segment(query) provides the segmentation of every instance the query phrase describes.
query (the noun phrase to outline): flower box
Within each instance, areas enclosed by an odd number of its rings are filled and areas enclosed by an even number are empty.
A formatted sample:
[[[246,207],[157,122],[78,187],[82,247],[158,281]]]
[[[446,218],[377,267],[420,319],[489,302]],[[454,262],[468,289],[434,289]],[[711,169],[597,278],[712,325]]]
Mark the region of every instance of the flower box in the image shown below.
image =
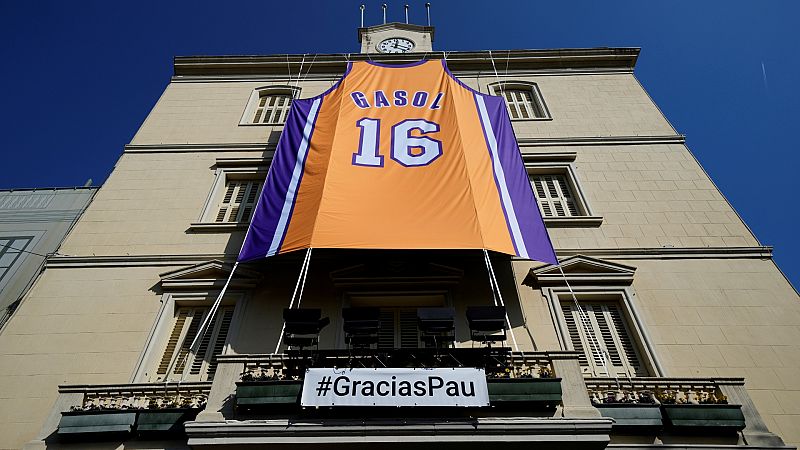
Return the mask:
[[[503,378],[493,379],[489,378],[487,382],[489,397],[491,403],[500,402],[527,402],[550,403],[557,403],[561,401],[562,397],[561,378]]]
[[[158,436],[165,435],[183,434],[184,430],[183,425],[185,421],[194,420],[200,410],[195,408],[190,409],[184,408],[168,408],[170,409],[150,410],[139,410],[136,426],[137,435],[144,436],[154,435]]]
[[[57,432],[59,436],[67,438],[81,436],[86,436],[123,437],[131,433],[135,424],[137,414],[135,410],[94,410],[90,411],[79,411],[63,412],[59,423]]]
[[[302,381],[296,380],[275,380],[271,381],[256,381],[238,382],[236,390],[236,403],[237,407],[243,407],[247,408],[260,406],[275,405],[294,405],[299,404],[299,396],[302,389]]]
[[[601,413],[603,417],[609,417],[614,419],[613,429],[617,431],[633,433],[649,433],[656,432],[662,428],[663,424],[661,410],[658,404],[652,403],[605,403],[594,405]]]
[[[745,420],[741,409],[741,405],[719,404],[662,404],[661,407],[666,425],[671,428],[686,431],[695,430],[705,432],[712,430],[722,432],[732,432],[742,430],[745,426]]]

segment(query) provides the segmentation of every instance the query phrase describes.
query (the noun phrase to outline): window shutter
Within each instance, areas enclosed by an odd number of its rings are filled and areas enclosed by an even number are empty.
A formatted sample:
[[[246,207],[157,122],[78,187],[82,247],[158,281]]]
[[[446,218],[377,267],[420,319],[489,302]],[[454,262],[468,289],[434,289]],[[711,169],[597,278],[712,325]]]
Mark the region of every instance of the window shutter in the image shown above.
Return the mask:
[[[380,317],[381,327],[379,333],[378,348],[383,349],[406,348],[419,348],[419,334],[418,330],[416,309],[388,308],[381,308]]]
[[[398,312],[400,328],[400,348],[419,348],[419,337],[417,321],[418,321],[416,310],[399,310]]]
[[[395,318],[394,311],[390,309],[382,309],[380,312],[380,327],[378,335],[378,348],[383,349],[392,349],[395,345]]]
[[[576,216],[580,215],[577,205],[566,178],[564,175],[556,174],[547,174],[545,175],[531,175],[531,178],[537,198],[539,204],[544,217],[561,217]]]
[[[207,330],[202,337],[196,353],[193,358],[189,373],[191,375],[199,375],[204,364],[208,357],[207,353],[218,323],[221,314],[218,311],[212,318],[208,326]]]
[[[538,91],[535,87],[513,88],[505,88],[497,87],[495,93],[504,97],[511,119],[522,119],[545,118],[547,117],[542,99],[540,97]]]
[[[226,189],[215,221],[219,223],[222,222],[249,222],[253,211],[257,202],[259,193],[263,183],[255,180],[245,180],[241,181],[231,180],[226,183]]]
[[[288,94],[268,94],[260,97],[258,105],[253,119],[253,123],[277,124],[284,123],[291,105],[292,96]]]
[[[580,366],[583,367],[588,367],[588,362],[586,354],[578,327],[579,318],[577,308],[567,303],[562,303],[562,310],[571,342],[575,351],[580,353],[578,357]]]
[[[157,375],[164,377],[169,373],[173,377],[183,377],[185,372],[194,379],[212,379],[217,366],[216,355],[220,354],[224,349],[233,315],[234,306],[225,306],[220,308],[208,327],[207,331],[200,343],[196,354],[190,353],[190,346],[198,332],[200,326],[209,310],[207,307],[180,307],[176,312],[174,325],[169,337],[166,347],[156,371]]]
[[[216,333],[208,367],[206,371],[208,380],[213,380],[214,375],[217,367],[217,355],[221,354],[224,349],[233,316],[234,307],[224,307],[221,312],[221,321],[220,326]]]
[[[184,337],[179,351],[176,358],[173,362],[174,365],[173,374],[178,375],[182,374],[185,368],[187,361],[191,357],[190,352],[190,347],[192,342],[197,334],[199,327],[202,322],[208,308],[195,308],[190,310],[188,321],[188,329]]]
[[[185,322],[189,314],[189,310],[181,308],[176,316],[172,331],[169,337],[166,348],[156,371],[157,375],[165,375],[169,369],[169,367],[181,336]]]
[[[627,326],[623,320],[622,313],[617,305],[608,305],[607,309],[619,339],[619,345],[630,368],[636,375],[642,376],[646,376],[646,372],[643,367]]]
[[[580,352],[579,361],[585,372],[591,373],[596,376],[603,376],[606,368],[610,376],[647,376],[646,372],[641,364],[633,339],[625,323],[620,307],[613,303],[580,303],[590,323],[582,322],[578,308],[574,303],[563,302],[561,305],[570,339],[576,352]],[[597,354],[597,345],[601,345],[607,352],[605,355],[607,368],[603,367],[603,358]]]

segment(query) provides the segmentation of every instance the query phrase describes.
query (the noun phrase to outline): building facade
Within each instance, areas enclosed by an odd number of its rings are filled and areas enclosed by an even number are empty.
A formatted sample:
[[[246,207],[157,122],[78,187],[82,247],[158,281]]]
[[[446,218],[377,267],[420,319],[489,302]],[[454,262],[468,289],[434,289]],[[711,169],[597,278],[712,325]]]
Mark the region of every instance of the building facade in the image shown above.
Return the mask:
[[[0,312],[0,331],[16,309],[22,297],[32,285],[44,266],[46,257],[56,251],[66,235],[88,205],[97,189],[93,187],[38,189],[24,189],[0,191]]]
[[[798,295],[773,262],[770,248],[760,243],[722,195],[632,73],[639,53],[635,48],[433,52],[433,29],[401,23],[360,29],[361,54],[175,57],[173,78],[92,203],[25,299],[1,335],[0,448],[11,448],[105,448],[254,448],[260,446],[394,447],[413,443],[476,448],[490,442],[514,447],[561,448],[734,448],[784,448],[800,441],[800,305]],[[481,251],[314,251],[302,299],[304,308],[318,308],[331,322],[319,333],[319,351],[294,353],[278,343],[303,256],[301,252],[239,266],[204,337],[191,349],[190,343],[230,274],[293,97],[311,97],[330,89],[352,59],[400,63],[443,57],[453,73],[471,89],[505,97],[531,183],[563,268],[492,254],[491,259],[509,318],[508,340],[491,348],[476,340],[465,315],[470,307],[493,304],[487,268]],[[489,376],[491,406],[482,408],[300,408],[296,398],[305,367],[377,367],[402,366],[480,366]],[[418,308],[453,307],[455,315],[454,348],[425,349],[418,327]],[[380,332],[366,350],[354,351],[344,326],[344,308],[379,307]]]

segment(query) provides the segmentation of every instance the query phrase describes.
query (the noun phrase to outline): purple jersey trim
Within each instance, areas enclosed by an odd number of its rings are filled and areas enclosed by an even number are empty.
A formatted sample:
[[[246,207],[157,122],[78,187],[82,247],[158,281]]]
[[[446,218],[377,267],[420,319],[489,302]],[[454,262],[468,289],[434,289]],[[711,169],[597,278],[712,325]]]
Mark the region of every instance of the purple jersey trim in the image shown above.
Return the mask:
[[[496,141],[497,157],[503,170],[506,186],[511,202],[510,206],[501,202],[508,230],[517,256],[521,256],[514,234],[506,207],[512,207],[528,258],[552,264],[558,264],[558,260],[541,216],[525,166],[522,159],[504,101],[501,97],[481,95],[489,121],[489,125],[480,120],[487,149],[491,155],[492,150],[487,133],[491,130]],[[498,188],[498,195],[501,191],[495,170],[495,183]],[[475,102],[476,111],[480,109],[476,97]],[[494,158],[491,163],[494,167]]]
[[[497,144],[497,155],[502,166],[507,187],[518,223],[529,258],[535,260],[552,264],[559,264],[548,233],[538,208],[538,203],[534,195],[532,187],[524,165],[503,97],[482,95],[490,121],[491,128],[494,133]]]
[[[406,68],[418,66],[426,63],[431,60],[422,60],[418,61],[404,64],[399,64],[395,65],[383,63],[372,61],[363,61],[370,65],[385,68]]]
[[[285,126],[274,154],[266,180],[238,258],[239,263],[265,257],[275,237],[281,217],[286,197],[289,193],[292,176],[297,162],[298,151],[303,140],[303,131],[308,121],[313,99],[293,100],[286,122]],[[287,223],[281,232],[280,241],[282,245],[294,207],[294,199],[292,199],[292,206]],[[299,181],[303,181],[301,172]],[[305,158],[301,163],[304,168]],[[307,150],[303,157],[309,155]],[[309,143],[312,135],[308,135]]]

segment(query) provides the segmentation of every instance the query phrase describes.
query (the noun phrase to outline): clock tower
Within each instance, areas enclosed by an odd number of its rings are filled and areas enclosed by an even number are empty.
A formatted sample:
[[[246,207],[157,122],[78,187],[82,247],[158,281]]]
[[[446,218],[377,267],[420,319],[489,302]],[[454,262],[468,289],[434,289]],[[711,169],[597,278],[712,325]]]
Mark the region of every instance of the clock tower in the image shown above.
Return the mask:
[[[399,53],[428,52],[432,51],[432,43],[434,35],[434,28],[429,26],[423,26],[394,22],[373,26],[359,28],[359,41],[361,45],[361,53]]]

